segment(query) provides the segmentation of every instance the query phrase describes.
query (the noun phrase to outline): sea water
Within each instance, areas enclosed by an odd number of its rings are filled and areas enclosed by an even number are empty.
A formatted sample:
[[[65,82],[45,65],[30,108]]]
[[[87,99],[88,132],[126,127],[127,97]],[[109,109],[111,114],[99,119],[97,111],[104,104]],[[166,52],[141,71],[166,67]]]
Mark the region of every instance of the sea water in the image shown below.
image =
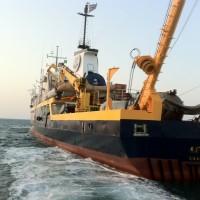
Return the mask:
[[[28,120],[20,120],[0,119],[0,200],[73,200],[98,200],[102,199],[109,200],[163,200],[196,199],[200,199],[200,185],[196,183],[192,184],[164,183],[153,181],[138,177],[125,173],[120,172],[95,162],[90,159],[84,159],[78,156],[62,150],[57,147],[50,147],[36,140],[29,132],[30,125]]]

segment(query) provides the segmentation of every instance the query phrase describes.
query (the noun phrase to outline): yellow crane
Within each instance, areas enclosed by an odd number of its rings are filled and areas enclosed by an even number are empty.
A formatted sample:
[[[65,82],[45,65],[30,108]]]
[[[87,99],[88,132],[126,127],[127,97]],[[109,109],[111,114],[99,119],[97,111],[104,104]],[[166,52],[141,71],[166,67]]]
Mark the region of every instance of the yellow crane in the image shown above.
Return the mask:
[[[155,85],[159,75],[161,69],[165,58],[166,58],[169,47],[172,39],[178,22],[185,2],[185,0],[174,0],[169,11],[168,16],[164,25],[161,32],[161,35],[157,48],[154,58],[150,56],[137,56],[134,61],[148,76],[144,83],[144,84],[139,97],[136,103],[136,109],[143,110],[145,110],[149,112],[153,112],[154,108],[162,108],[161,104],[162,104],[161,98],[158,94],[155,89]]]

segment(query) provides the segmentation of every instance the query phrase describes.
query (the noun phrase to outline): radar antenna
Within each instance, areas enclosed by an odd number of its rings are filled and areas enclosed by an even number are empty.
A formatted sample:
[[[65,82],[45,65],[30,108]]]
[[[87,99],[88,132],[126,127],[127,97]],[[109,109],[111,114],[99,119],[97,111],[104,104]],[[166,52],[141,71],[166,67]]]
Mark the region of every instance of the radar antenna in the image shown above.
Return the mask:
[[[86,42],[86,29],[87,21],[87,17],[94,17],[94,15],[87,14],[89,13],[96,9],[97,5],[98,4],[91,4],[90,6],[90,3],[86,3],[84,10],[84,13],[80,13],[80,12],[77,14],[84,16],[84,29],[83,36],[83,40],[81,40],[80,39],[78,48],[85,49],[90,47],[89,44],[89,42]]]

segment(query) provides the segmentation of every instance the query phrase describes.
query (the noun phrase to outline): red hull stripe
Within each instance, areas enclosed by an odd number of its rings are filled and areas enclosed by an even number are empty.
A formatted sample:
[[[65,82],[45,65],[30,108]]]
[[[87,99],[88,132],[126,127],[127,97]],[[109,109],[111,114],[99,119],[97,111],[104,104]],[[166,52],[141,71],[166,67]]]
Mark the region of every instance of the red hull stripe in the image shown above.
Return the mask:
[[[180,162],[176,160],[158,159],[150,158],[152,159],[146,158],[132,158],[120,157],[91,150],[80,147],[73,145],[68,144],[60,141],[49,138],[43,135],[38,132],[32,126],[31,132],[37,139],[51,146],[56,146],[62,149],[73,153],[81,156],[85,158],[90,158],[93,160],[125,172],[127,172],[137,176],[142,177],[149,179],[159,180],[164,181],[200,181],[200,165],[196,165],[196,163],[190,163]]]

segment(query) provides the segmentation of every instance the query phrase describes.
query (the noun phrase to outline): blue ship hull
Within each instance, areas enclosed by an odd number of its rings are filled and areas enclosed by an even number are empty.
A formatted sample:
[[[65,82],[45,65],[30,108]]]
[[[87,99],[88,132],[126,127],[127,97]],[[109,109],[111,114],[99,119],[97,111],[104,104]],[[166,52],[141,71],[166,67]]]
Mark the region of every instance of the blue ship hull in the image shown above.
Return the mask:
[[[200,181],[200,123],[183,121],[161,121],[121,120],[119,121],[89,120],[82,121],[78,120],[53,120],[51,121],[47,119],[46,121],[32,121],[32,127],[31,132],[39,139],[51,145],[54,145],[66,150],[84,157],[89,157],[94,160],[123,171],[127,172],[150,179],[168,181]]]

